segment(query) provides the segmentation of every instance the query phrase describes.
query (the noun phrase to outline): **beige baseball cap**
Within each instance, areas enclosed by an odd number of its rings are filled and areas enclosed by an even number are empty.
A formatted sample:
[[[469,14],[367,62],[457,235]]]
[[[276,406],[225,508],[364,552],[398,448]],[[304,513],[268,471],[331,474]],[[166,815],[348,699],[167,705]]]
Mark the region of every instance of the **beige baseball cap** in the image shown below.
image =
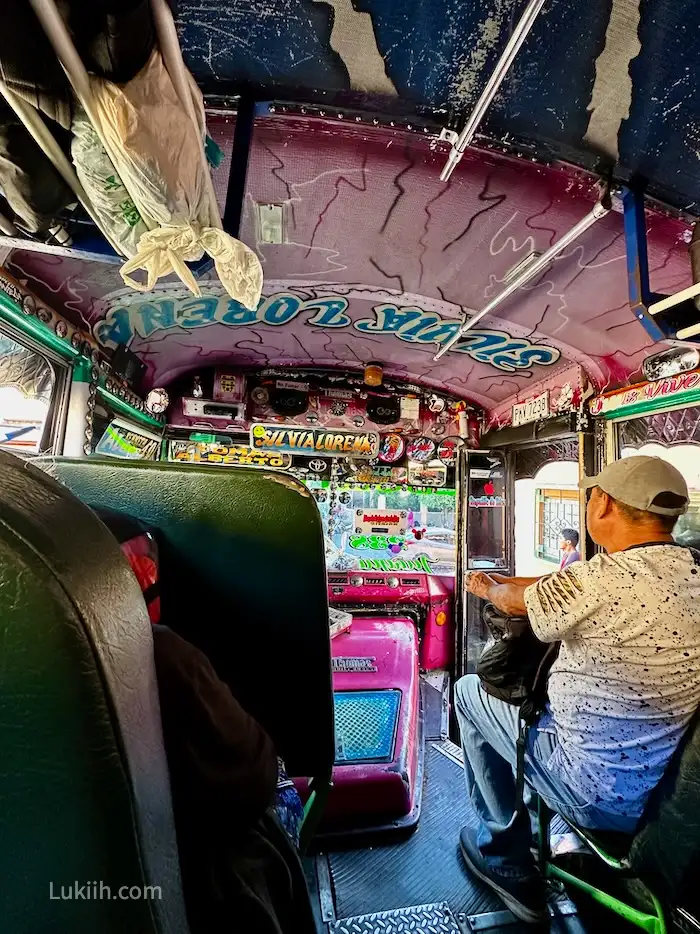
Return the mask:
[[[689,499],[688,487],[681,473],[673,466],[661,458],[649,456],[638,455],[623,458],[608,465],[596,476],[584,479],[581,484],[582,489],[598,487],[615,499],[633,508],[665,516],[679,516],[687,511]],[[676,507],[657,505],[653,501],[662,494],[671,494],[684,500],[683,505]]]

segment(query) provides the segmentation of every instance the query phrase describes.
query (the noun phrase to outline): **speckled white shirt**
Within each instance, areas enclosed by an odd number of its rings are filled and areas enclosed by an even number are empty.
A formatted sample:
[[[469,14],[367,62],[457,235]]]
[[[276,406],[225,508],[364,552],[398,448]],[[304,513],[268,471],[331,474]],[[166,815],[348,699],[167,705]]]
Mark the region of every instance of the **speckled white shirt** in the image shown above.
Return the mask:
[[[563,641],[549,678],[550,709],[559,744],[549,767],[563,775],[572,788],[603,810],[633,818],[641,815],[647,796],[659,780],[690,718],[700,703],[700,569],[689,549],[664,544],[637,547],[610,555],[597,555],[589,562],[577,562],[527,588],[524,596],[533,630],[542,642]]]

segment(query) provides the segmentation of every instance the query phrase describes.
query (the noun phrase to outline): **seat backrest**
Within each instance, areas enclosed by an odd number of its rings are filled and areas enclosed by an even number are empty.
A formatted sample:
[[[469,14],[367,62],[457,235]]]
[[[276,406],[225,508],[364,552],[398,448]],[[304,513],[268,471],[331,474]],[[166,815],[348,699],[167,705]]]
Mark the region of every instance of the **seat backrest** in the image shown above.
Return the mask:
[[[661,781],[652,794],[641,823],[630,850],[630,862],[633,869],[654,893],[672,903],[690,896],[700,905],[700,899],[695,889],[700,878],[700,710],[691,722]]]
[[[155,532],[158,539],[160,571],[161,621],[201,648],[240,701],[268,730],[292,775],[312,777],[330,776],[335,754],[326,578],[322,526],[314,499],[301,483],[283,474],[261,470],[85,458],[80,460],[56,459],[49,469],[90,507],[115,511],[137,518]]]
[[[89,509],[53,479],[26,462],[0,450],[0,920],[3,934],[31,934],[38,931],[94,931],[103,934],[187,934],[154,668],[151,628],[139,587],[115,540]]]

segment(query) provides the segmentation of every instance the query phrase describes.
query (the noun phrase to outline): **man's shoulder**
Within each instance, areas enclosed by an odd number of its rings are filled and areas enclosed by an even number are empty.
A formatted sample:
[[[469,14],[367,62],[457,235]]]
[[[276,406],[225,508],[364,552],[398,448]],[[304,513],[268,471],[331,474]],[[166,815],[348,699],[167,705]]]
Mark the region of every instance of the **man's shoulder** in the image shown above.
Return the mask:
[[[526,603],[528,598],[553,596],[556,603],[571,604],[581,597],[592,594],[594,591],[599,595],[608,593],[616,587],[615,579],[619,572],[610,562],[608,555],[598,554],[587,560],[578,560],[555,572],[543,577],[525,591]]]
[[[577,556],[570,561],[560,570],[550,575],[551,579],[560,575],[569,576],[573,575],[579,582],[584,582],[590,580],[598,580],[601,575],[606,575],[614,571],[614,568],[609,560],[609,556],[605,554],[597,554],[588,560],[583,560],[577,552]]]

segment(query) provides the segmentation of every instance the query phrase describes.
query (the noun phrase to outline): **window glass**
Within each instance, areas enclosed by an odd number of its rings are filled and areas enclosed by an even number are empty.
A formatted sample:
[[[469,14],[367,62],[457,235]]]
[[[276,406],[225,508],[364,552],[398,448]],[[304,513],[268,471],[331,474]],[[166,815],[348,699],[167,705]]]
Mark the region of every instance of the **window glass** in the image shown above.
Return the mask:
[[[528,577],[546,574],[557,570],[564,555],[559,549],[562,529],[570,528],[582,534],[582,523],[579,515],[578,462],[569,460],[557,460],[541,466],[533,476],[515,479],[515,575]]]
[[[467,565],[469,569],[501,569],[506,567],[506,494],[505,463],[502,454],[490,454],[471,453],[469,457],[468,478]]]
[[[675,443],[664,443],[655,440],[639,443],[639,425],[627,430],[627,422],[621,426],[620,438],[621,456],[625,457],[640,454],[661,457],[675,466],[684,477],[688,485],[690,497],[690,505],[686,514],[680,517],[674,529],[673,535],[675,540],[682,544],[700,548],[700,442],[696,441],[689,443],[682,441]],[[634,420],[639,422],[647,419]],[[656,418],[650,415],[649,419]]]
[[[49,416],[56,379],[53,367],[41,354],[25,347],[10,337],[0,333],[0,446],[19,454],[34,454],[40,451],[45,427]]]
[[[554,563],[560,563],[561,555],[559,546],[561,539],[561,532],[563,528],[579,530],[579,493],[574,490],[536,489],[536,522],[535,554],[540,559]]]

